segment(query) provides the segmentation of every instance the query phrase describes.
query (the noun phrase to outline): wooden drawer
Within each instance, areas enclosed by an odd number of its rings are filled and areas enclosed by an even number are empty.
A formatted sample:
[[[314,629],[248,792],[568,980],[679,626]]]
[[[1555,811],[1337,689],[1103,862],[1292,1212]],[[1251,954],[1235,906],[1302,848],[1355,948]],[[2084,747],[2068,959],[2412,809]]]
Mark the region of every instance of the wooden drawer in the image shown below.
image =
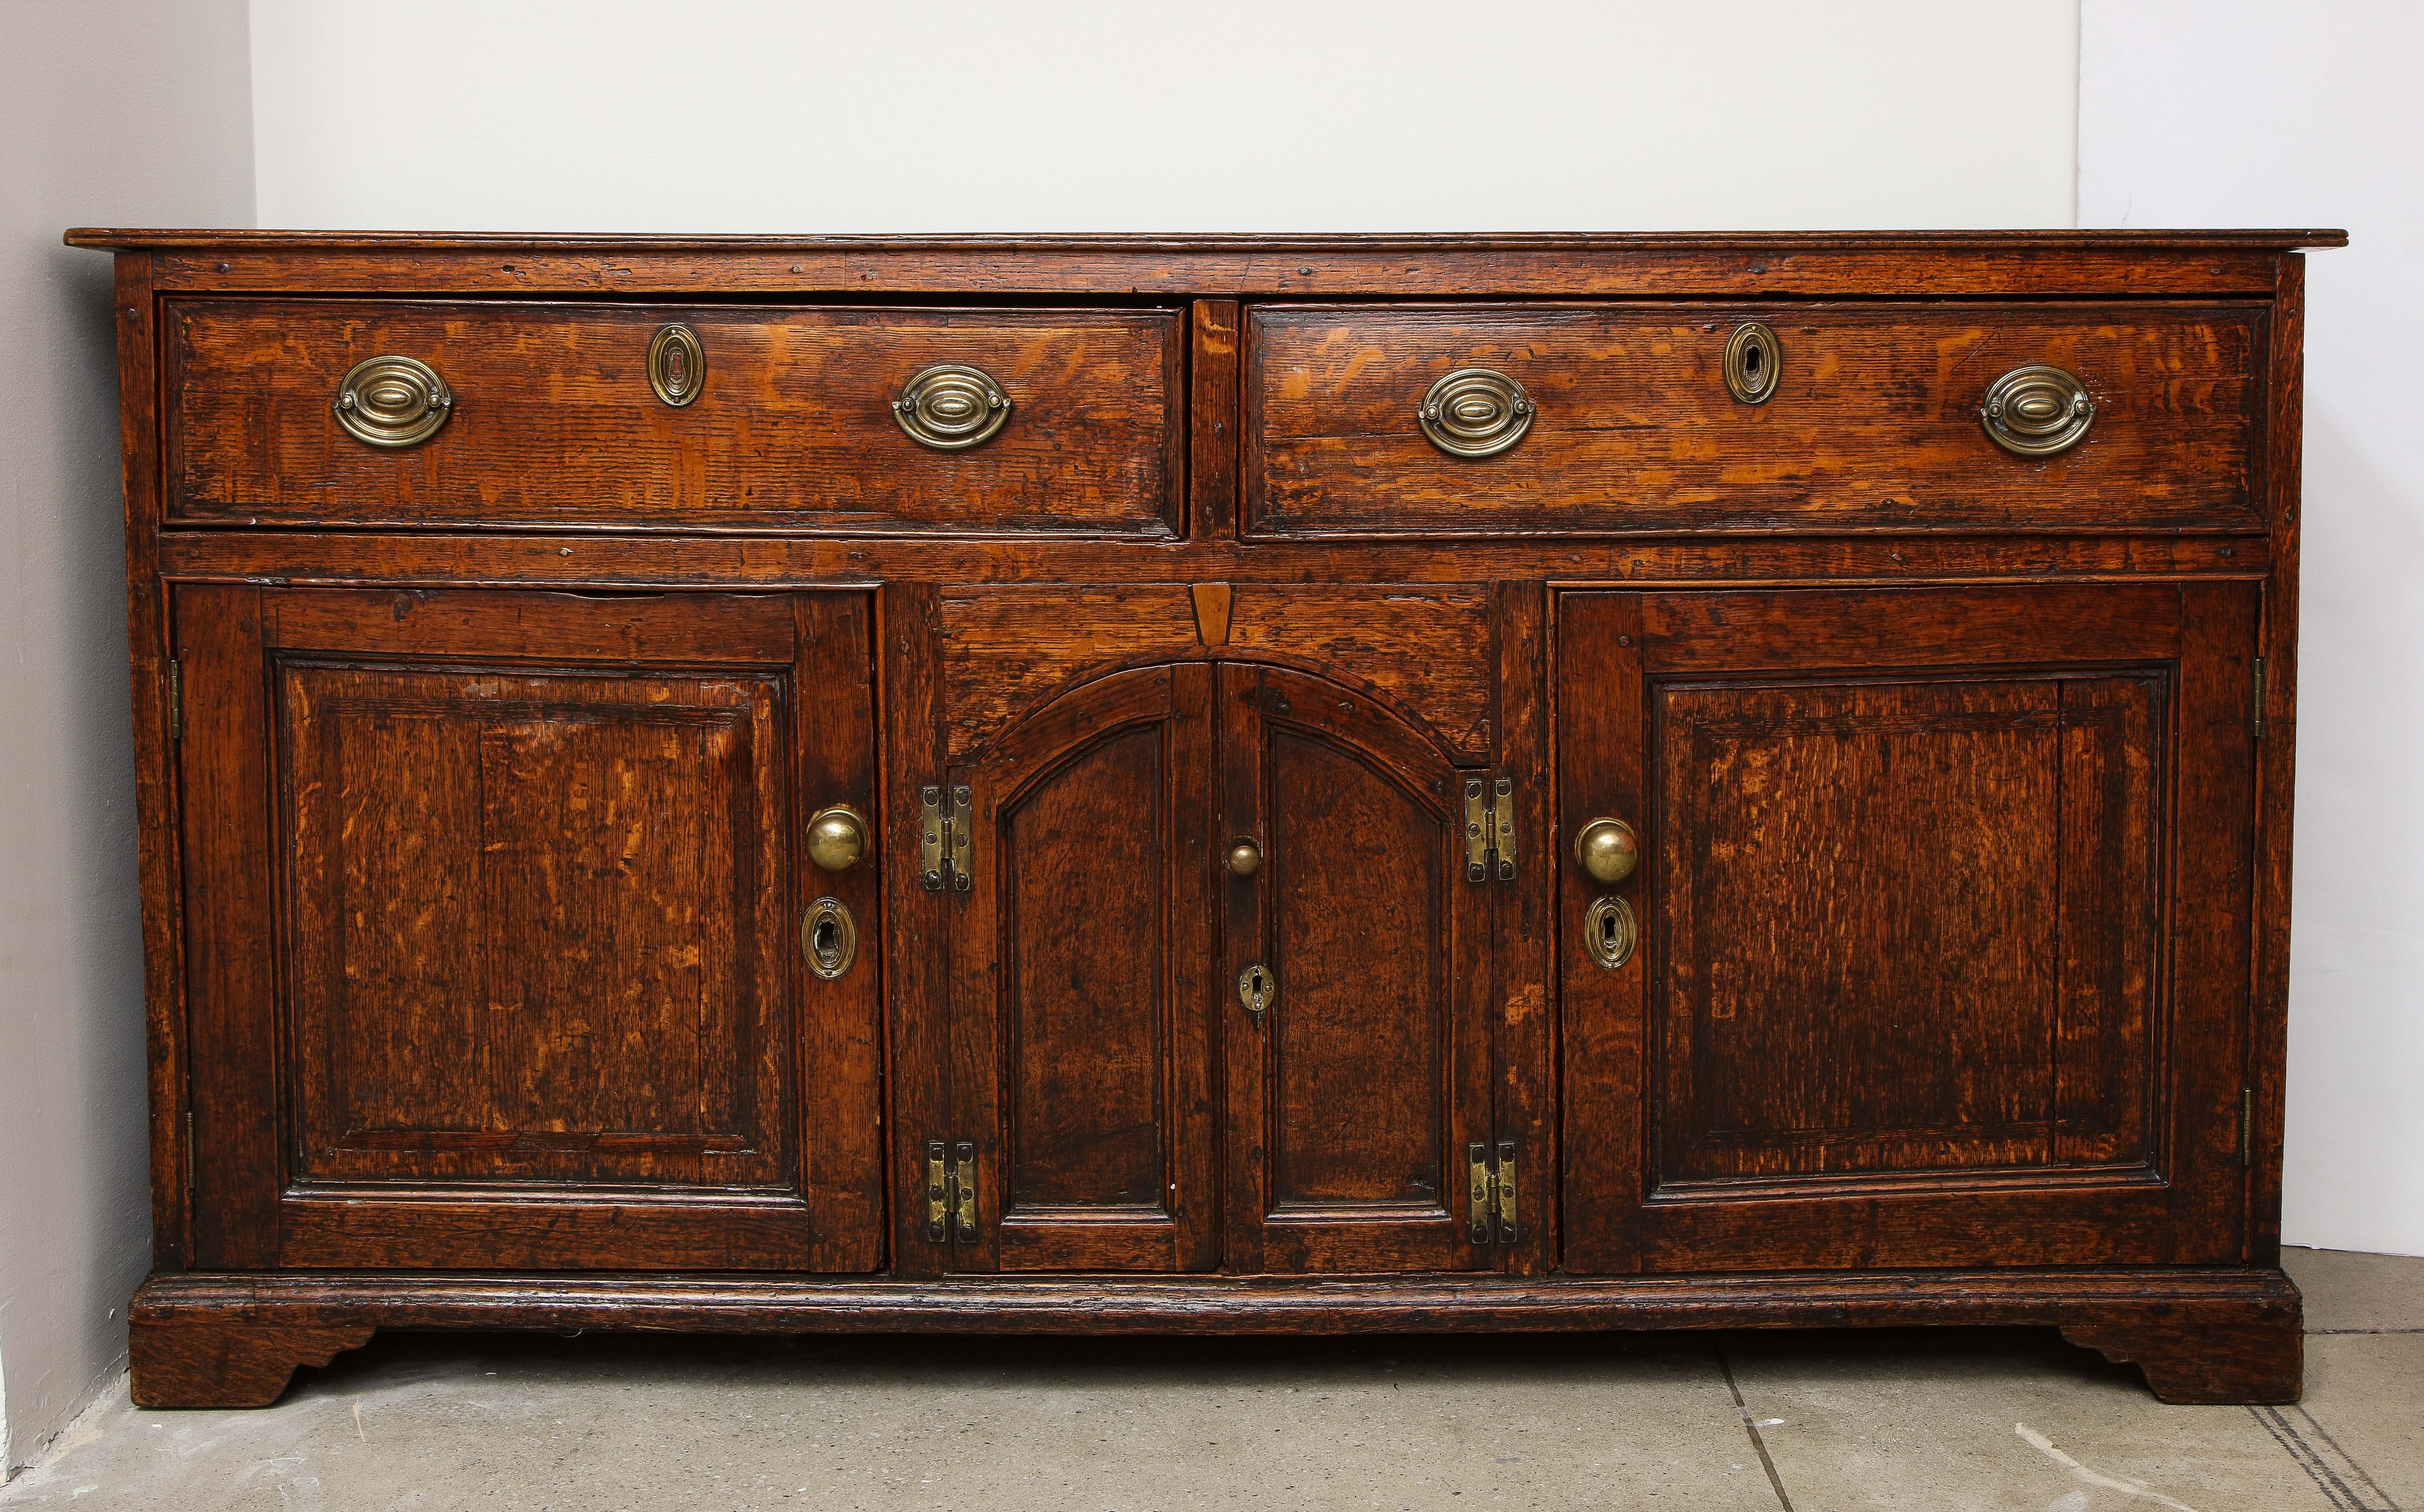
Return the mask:
[[[1262,307],[1250,313],[1246,363],[1245,529],[1249,535],[1573,534],[1644,531],[2259,529],[2250,489],[2263,415],[2264,310],[2245,305],[1890,305]],[[2002,450],[1982,425],[1981,406],[1997,377],[2029,365],[2054,365],[2079,377],[2095,407],[2084,438],[2060,455],[2024,456]],[[1417,413],[1435,382],[1460,369],[1488,369],[1516,379],[1532,407],[1529,427],[1510,449],[1484,457],[1453,455],[1427,438]],[[1735,328],[1755,320],[1773,330],[1781,351],[1774,392],[1760,404],[1739,401],[1725,383],[1725,350]]]
[[[1178,529],[1181,320],[1173,310],[693,307],[342,300],[274,301],[174,300],[167,316],[165,460],[171,519],[199,523],[800,528],[857,532],[1072,533],[1169,537]],[[370,445],[342,428],[332,406],[354,364],[389,354],[417,359],[441,377],[453,403],[436,433],[408,446]],[[981,369],[1009,399],[1009,417],[995,435],[963,450],[938,450],[911,438],[892,407],[912,376],[945,362]],[[668,404],[650,385],[651,341],[676,322],[696,333],[705,377],[688,405]]]

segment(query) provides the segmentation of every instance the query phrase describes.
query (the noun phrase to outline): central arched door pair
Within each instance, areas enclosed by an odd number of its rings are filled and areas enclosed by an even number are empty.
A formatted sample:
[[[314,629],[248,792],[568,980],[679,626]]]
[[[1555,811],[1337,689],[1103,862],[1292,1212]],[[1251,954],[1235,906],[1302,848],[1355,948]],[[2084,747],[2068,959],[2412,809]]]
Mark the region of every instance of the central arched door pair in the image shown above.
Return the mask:
[[[1490,890],[1464,876],[1462,772],[1415,726],[1359,691],[1295,671],[1253,664],[1188,662],[1118,672],[1074,690],[1025,719],[950,780],[968,787],[975,835],[973,885],[951,924],[954,1123],[981,1141],[978,1234],[954,1239],[953,1268],[1317,1271],[1488,1268],[1494,1250],[1474,1241],[1465,1215],[1466,1150],[1490,1130]]]

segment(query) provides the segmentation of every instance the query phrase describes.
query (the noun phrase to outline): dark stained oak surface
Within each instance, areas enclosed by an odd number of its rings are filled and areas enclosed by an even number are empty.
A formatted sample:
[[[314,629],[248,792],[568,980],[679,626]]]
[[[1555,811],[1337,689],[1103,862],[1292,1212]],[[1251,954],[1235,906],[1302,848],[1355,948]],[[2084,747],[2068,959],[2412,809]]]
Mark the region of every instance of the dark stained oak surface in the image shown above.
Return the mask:
[[[1180,316],[1171,311],[453,305],[364,300],[301,304],[179,299],[168,308],[167,453],[171,519],[380,525],[587,523],[689,527],[778,524],[830,530],[1175,534],[1180,493]],[[367,445],[340,428],[329,406],[354,363],[393,353],[434,367],[454,394],[452,416],[431,438],[398,450]],[[910,438],[890,408],[913,374],[939,362],[976,365],[1003,387],[1011,417],[994,437],[966,450],[936,451]],[[696,331],[704,353],[703,390],[686,406],[665,405],[649,387],[645,365],[654,331],[678,321]]]
[[[1368,533],[1593,533],[1681,529],[2050,530],[2253,526],[2252,446],[2263,422],[2262,307],[1744,304],[1727,307],[1329,306],[1252,308],[1247,320],[1243,509],[1250,535],[1301,536]],[[2082,380],[2097,408],[2085,440],[2055,458],[2022,458],[1999,450],[1979,422],[1985,388],[2002,373],[2033,363],[2059,366]],[[1434,447],[1416,424],[1416,409],[1435,380],[1467,367],[1499,371],[1521,383],[1538,408],[1527,434],[1509,451],[1486,458],[1455,457]],[[1777,390],[1762,404],[1738,402],[1721,381],[1722,355],[1732,329],[1752,319],[1770,325],[1782,345]]]
[[[2143,1367],[2167,1400],[2284,1401],[2299,1391],[2298,1298],[2276,1266],[2296,594],[2302,259],[2336,231],[710,239],[101,231],[71,242],[115,247],[152,1061],[156,1270],[132,1312],[138,1401],[250,1404],[381,1326],[1259,1331],[1985,1323],[2048,1326]],[[384,452],[345,438],[327,406],[351,363],[391,352],[436,365],[458,406],[431,441]],[[1986,381],[2039,361],[2077,372],[2098,407],[2085,443],[2052,460],[2006,455],[1977,423]],[[1414,405],[1453,366],[1509,372],[1541,405],[1530,436],[1495,459],[1449,459],[1420,437]],[[985,367],[1013,395],[1010,424],[965,453],[917,446],[887,407],[912,372],[946,360]],[[919,791],[968,789],[969,886],[919,886]],[[1463,1163],[1472,1143],[1515,1151],[1521,1228],[1473,1235]],[[1463,784],[1507,783],[1514,874],[1467,878]],[[1779,333],[1784,381],[1757,407],[1722,389],[1725,334],[1753,317]],[[647,390],[647,339],[678,319],[705,343],[703,397],[677,409]],[[973,1229],[928,1237],[924,1149],[967,1147]],[[855,915],[860,954],[838,981],[805,969],[800,918],[822,896]],[[1568,848],[1601,815],[1641,829],[1642,867],[1612,889],[1586,878]],[[1581,948],[1585,910],[1611,890],[1637,912],[1640,946],[1612,972]],[[865,856],[839,872],[808,862],[807,815],[838,803],[865,816]],[[1257,963],[1279,983],[1260,1019],[1236,991]]]

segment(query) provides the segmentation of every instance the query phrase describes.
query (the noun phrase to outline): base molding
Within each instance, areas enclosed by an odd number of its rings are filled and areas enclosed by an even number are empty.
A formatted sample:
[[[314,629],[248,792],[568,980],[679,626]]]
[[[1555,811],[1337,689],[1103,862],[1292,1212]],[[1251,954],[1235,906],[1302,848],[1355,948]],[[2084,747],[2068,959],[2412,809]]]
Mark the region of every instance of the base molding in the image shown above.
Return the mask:
[[[240,1407],[274,1402],[297,1365],[324,1363],[384,1328],[432,1329],[584,1329],[754,1333],[1306,1334],[1969,1326],[2047,1326],[2114,1361],[2138,1364],[2160,1400],[2183,1403],[2289,1403],[2300,1396],[2303,1346],[2301,1297],[2279,1269],[2110,1269],[1513,1278],[1371,1276],[1307,1278],[960,1277],[937,1280],[712,1276],[425,1273],[158,1273],[138,1289],[130,1312],[135,1401],[144,1407]]]

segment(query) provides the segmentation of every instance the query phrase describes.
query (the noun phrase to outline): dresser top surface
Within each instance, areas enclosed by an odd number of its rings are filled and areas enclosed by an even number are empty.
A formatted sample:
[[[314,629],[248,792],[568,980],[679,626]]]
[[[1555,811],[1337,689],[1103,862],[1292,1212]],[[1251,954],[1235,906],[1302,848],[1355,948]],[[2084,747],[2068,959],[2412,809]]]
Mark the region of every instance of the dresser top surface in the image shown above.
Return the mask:
[[[2142,251],[2272,250],[2346,246],[2347,231],[2334,229],[1657,231],[1571,233],[1285,234],[1030,234],[831,235],[460,232],[341,231],[76,228],[64,236],[70,246],[124,250],[389,251],[473,249],[595,250],[631,248],[650,251],[860,250],[1134,252],[1369,251],[1622,253],[1632,251],[1800,249],[1951,252],[1984,250],[2061,251],[2120,249]]]

